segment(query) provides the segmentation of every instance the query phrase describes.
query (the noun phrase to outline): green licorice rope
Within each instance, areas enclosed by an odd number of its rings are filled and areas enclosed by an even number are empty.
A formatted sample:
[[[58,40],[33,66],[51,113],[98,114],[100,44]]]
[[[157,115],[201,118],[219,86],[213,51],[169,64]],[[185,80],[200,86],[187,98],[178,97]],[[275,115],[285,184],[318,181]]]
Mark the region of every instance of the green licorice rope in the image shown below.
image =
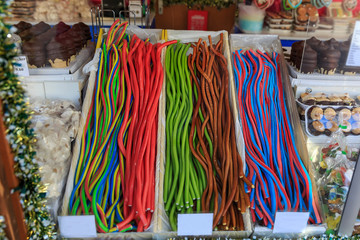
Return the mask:
[[[186,78],[186,81],[181,81],[182,85],[183,95],[184,99],[186,106],[185,110],[186,110],[184,119],[185,121],[183,125],[184,126],[182,134],[181,149],[184,155],[185,163],[185,204],[187,213],[191,213],[193,205],[193,199],[195,198],[196,192],[190,179],[192,176],[192,172],[191,165],[190,161],[191,157],[188,139],[189,139],[189,125],[192,114],[192,108],[193,110],[192,101],[192,94],[191,85],[189,89],[188,83],[190,83],[190,74],[187,67],[181,68],[184,70],[182,79]],[[190,46],[189,44],[185,49],[181,58],[183,66],[187,64],[186,54]]]
[[[174,57],[173,46],[171,46],[167,49],[166,58],[166,62],[167,84],[167,99],[169,99],[169,104],[167,104],[166,127],[166,133],[167,137],[166,142],[166,157],[167,161],[165,171],[165,177],[164,184],[168,184],[164,186],[164,202],[166,203],[165,208],[166,212],[170,210],[170,206],[175,193],[175,189],[174,185],[176,185],[178,180],[179,168],[179,164],[177,156],[177,152],[172,152],[171,146],[174,145],[172,139],[172,135],[170,134],[173,129],[174,119],[176,113],[177,112],[173,110],[178,108],[179,100],[175,94],[176,91],[174,75],[174,65],[170,63]],[[172,181],[173,184],[170,185],[170,179],[174,179]],[[173,186],[171,191],[170,186]],[[173,156],[176,155],[176,158]]]
[[[183,196],[185,181],[185,160],[183,155],[181,151],[180,140],[180,129],[182,133],[180,122],[183,118],[183,112],[186,105],[185,101],[181,101],[179,110],[174,121],[174,131],[178,132],[172,135],[174,141],[172,146],[171,146],[174,152],[179,153],[179,159],[178,157],[182,171],[180,173],[178,191],[176,198],[177,211],[181,211],[184,206],[184,200]],[[178,56],[174,60],[178,67],[175,68],[176,80],[177,80],[176,84],[178,91],[177,93],[178,99],[183,100],[181,97],[181,82],[180,84],[182,66],[180,58],[185,46],[181,44],[179,44],[176,50]]]
[[[189,184],[186,180],[189,174],[188,163],[188,156],[186,156],[185,148],[183,144],[184,137],[183,133],[185,132],[184,128],[185,128],[184,124],[186,120],[186,114],[187,116],[186,109],[187,105],[186,86],[184,83],[185,79],[184,72],[184,68],[182,58],[183,53],[186,47],[181,44],[180,46],[180,50],[178,58],[176,59],[178,64],[178,78],[177,85],[179,90],[181,90],[179,94],[180,94],[181,103],[180,108],[180,113],[177,117],[177,121],[176,122],[178,127],[174,128],[178,131],[177,136],[177,147],[179,154],[182,167],[183,170],[181,171],[179,187],[179,193],[176,198],[176,203],[180,204],[180,208],[183,208],[185,206],[186,209],[189,208]]]
[[[175,176],[179,176],[177,177],[180,178],[179,170],[180,166],[182,169],[181,163],[179,159],[177,145],[178,145],[177,140],[177,133],[178,125],[177,116],[181,115],[181,109],[179,105],[180,99],[180,94],[175,90],[175,94],[176,98],[175,99],[176,107],[173,112],[171,118],[170,126],[172,133],[168,142],[169,150],[171,153],[171,161],[174,161],[174,168],[173,168]],[[169,196],[167,204],[167,208],[169,208],[176,192],[176,188],[173,183]],[[173,62],[175,58],[176,60],[179,53],[180,47],[176,47],[175,54],[171,60],[171,65]],[[178,75],[178,68],[174,66],[174,80],[175,80],[175,76]],[[175,89],[180,89],[179,88],[179,86],[177,86],[176,82],[173,83],[176,84]],[[179,205],[178,201],[176,205]],[[175,183],[178,184],[177,180]],[[179,192],[176,193],[179,194]]]
[[[198,186],[199,179],[197,178],[193,162],[193,160],[189,145],[189,127],[193,112],[193,103],[192,96],[193,98],[189,67],[184,67],[186,79],[186,90],[185,94],[188,98],[188,104],[189,108],[187,113],[187,117],[185,122],[184,129],[183,143],[185,147],[186,154],[187,160],[188,166],[187,164],[187,169],[189,173],[188,177],[185,181],[189,184],[190,192],[192,193],[190,199],[189,197],[190,203],[189,211],[191,211],[193,206],[193,200],[200,200],[201,196]],[[189,44],[184,52],[183,57],[183,65],[187,66],[187,59],[186,54],[190,46]],[[189,182],[189,178],[191,179]],[[201,204],[196,204],[199,205]]]
[[[207,180],[205,172],[200,163],[195,159],[190,150],[190,144],[197,145],[197,141],[194,137],[193,142],[189,142],[190,129],[194,103],[193,98],[198,99],[198,94],[195,89],[191,84],[187,53],[191,45],[177,44],[178,45],[168,47],[165,58],[166,82],[166,159],[163,194],[165,209],[169,217],[170,223],[173,230],[177,230],[177,213],[189,213],[201,211],[201,197],[207,185]],[[210,138],[206,130],[207,139],[209,142]],[[210,140],[211,152],[212,156],[212,144]],[[204,121],[203,116],[201,121]]]
[[[175,191],[177,187],[179,175],[179,162],[177,152],[177,148],[173,149],[174,146],[176,146],[176,131],[174,131],[174,119],[178,111],[176,111],[179,107],[180,95],[176,93],[175,70],[176,65],[171,63],[178,57],[179,48],[177,48],[175,52],[172,45],[167,49],[166,58],[167,88],[167,97],[168,101],[167,110],[166,127],[167,141],[166,139],[167,147],[166,152],[167,160],[166,164],[165,173],[165,183],[169,184],[171,178],[173,179],[171,185],[163,187],[165,188],[164,197],[164,202],[166,202],[165,209],[168,213],[171,226],[174,229],[176,229],[176,215],[175,217],[176,207],[173,201],[175,197]]]
[[[169,113],[173,112],[174,104],[174,97],[172,93],[172,87],[171,82],[172,84],[173,79],[169,79],[172,78],[173,70],[173,65],[169,64],[173,50],[173,45],[172,45],[170,46],[169,46],[165,57],[166,67],[165,69],[167,78],[166,89],[166,112]],[[164,204],[168,203],[167,202],[167,198],[169,193],[169,188],[172,184],[173,180],[173,178],[167,178],[164,182],[163,193]],[[170,141],[170,114],[166,114],[166,137],[167,141]],[[168,174],[164,177],[168,177],[172,175],[171,161],[168,161],[165,167],[165,172]],[[166,152],[166,159],[170,159],[170,152],[168,149],[169,144],[167,142],[166,147],[167,147]]]

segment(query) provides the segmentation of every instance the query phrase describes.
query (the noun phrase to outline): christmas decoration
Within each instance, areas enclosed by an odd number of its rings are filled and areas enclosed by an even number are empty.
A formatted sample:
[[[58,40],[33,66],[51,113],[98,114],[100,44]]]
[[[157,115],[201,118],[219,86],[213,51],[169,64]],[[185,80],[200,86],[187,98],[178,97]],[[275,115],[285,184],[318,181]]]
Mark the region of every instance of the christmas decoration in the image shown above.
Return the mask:
[[[3,119],[7,130],[6,136],[13,154],[15,163],[15,174],[19,180],[20,184],[16,190],[20,192],[21,203],[23,208],[25,224],[27,225],[28,239],[56,239],[55,225],[52,222],[48,210],[45,205],[46,201],[45,197],[46,193],[46,188],[42,185],[39,173],[39,168],[34,158],[36,154],[33,147],[35,141],[34,133],[30,126],[31,113],[28,109],[28,104],[25,100],[24,91],[17,77],[13,72],[14,58],[16,55],[15,45],[10,40],[11,34],[14,30],[11,26],[4,23],[4,18],[9,16],[9,8],[11,1],[0,1],[0,98],[3,104]]]
[[[5,229],[6,225],[5,224],[5,220],[3,216],[0,216],[0,240],[7,240],[7,238],[5,234]]]

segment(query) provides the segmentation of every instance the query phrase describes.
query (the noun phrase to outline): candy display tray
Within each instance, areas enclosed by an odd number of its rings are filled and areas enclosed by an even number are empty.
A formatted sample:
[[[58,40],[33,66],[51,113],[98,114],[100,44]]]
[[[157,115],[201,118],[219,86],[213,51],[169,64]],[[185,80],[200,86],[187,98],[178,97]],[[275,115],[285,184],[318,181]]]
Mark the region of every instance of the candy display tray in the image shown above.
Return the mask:
[[[62,74],[32,75],[28,76],[19,78],[27,93],[30,98],[57,99],[67,100],[71,101],[78,106],[82,105],[81,104],[81,93],[87,78],[88,78],[88,75],[83,73],[83,67],[90,59],[89,57],[86,62],[78,69],[74,73],[70,74]],[[59,91],[60,88],[63,91]]]
[[[338,97],[342,97],[344,96],[344,92],[342,95],[335,94],[333,93],[327,94],[323,92],[317,92],[323,94],[328,98],[324,100],[326,101],[325,102],[329,100],[330,104],[327,104],[323,102],[325,101],[316,102],[316,99],[315,99],[313,104],[311,104],[301,101],[301,93],[300,96],[296,98],[296,102],[304,109],[305,109],[310,106],[336,106],[349,107],[353,106],[354,107],[359,106],[360,102],[357,98],[359,95],[360,97],[359,93],[356,94],[352,93],[348,96],[354,99],[354,102],[347,104],[343,101],[344,102],[338,102],[334,104],[332,104],[331,105],[331,100],[327,97],[333,95]],[[308,88],[308,90],[311,90],[311,88]],[[314,93],[313,96],[315,95]]]
[[[300,110],[301,108],[304,112],[303,118],[301,115],[301,112],[298,112],[303,123],[304,121],[305,123],[305,117],[306,119],[305,112],[308,108],[315,106],[328,107],[334,107],[332,106],[339,107],[349,107],[349,105],[333,105],[317,104],[309,105],[302,102],[298,99],[296,99],[296,102],[299,107]],[[358,107],[360,106],[356,100],[355,105],[351,106],[354,107]]]
[[[303,131],[302,128],[298,113],[294,94],[289,77],[286,61],[285,61],[280,40],[277,35],[252,35],[243,34],[239,35],[233,33],[230,37],[230,46],[231,52],[241,49],[247,50],[248,49],[257,49],[261,51],[277,52],[280,56],[280,61],[279,65],[281,69],[281,75],[283,83],[285,95],[286,103],[289,113],[292,127],[294,131],[296,145],[302,160],[309,172],[312,181],[314,198],[319,211],[320,209],[320,201],[314,179],[311,173],[311,164],[306,143],[306,136]],[[279,234],[273,233],[272,229],[266,227],[256,226],[254,230],[254,235],[262,237],[272,237],[295,238],[306,236],[318,236],[323,234],[326,229],[324,224],[319,225],[308,225],[304,232],[297,234]],[[234,84],[230,84],[234,89],[230,90],[235,92],[235,88]],[[237,109],[239,108],[236,101]]]
[[[74,103],[77,107],[81,107],[81,94],[84,84],[86,80],[86,76],[79,78],[73,76],[69,79],[64,80],[62,75],[52,75],[42,78],[30,77],[20,78],[22,85],[30,98],[53,99],[69,100]],[[60,88],[63,91],[59,91]]]
[[[166,80],[166,75],[164,75],[162,90],[159,102],[159,112],[158,129],[157,146],[156,167],[155,210],[150,228],[148,232],[139,233],[135,232],[123,233],[97,233],[97,239],[166,239],[172,237],[177,237],[177,232],[171,231],[168,223],[168,219],[164,209],[163,198],[163,186],[165,166],[165,157],[166,141],[165,124],[166,94],[165,90]],[[72,191],[74,174],[80,150],[81,138],[87,115],[89,110],[94,89],[94,85],[97,72],[91,71],[83,107],[78,135],[75,142],[72,161],[60,215],[64,216],[68,214],[69,197]],[[227,32],[223,31],[219,32],[180,31],[168,31],[168,40],[176,39],[184,43],[198,41],[199,38],[206,40],[209,34],[213,37],[213,42],[217,42],[220,38],[220,34],[224,33],[224,54],[228,61],[228,71],[232,72]],[[249,237],[252,232],[252,228],[249,211],[244,215],[245,231],[214,231],[212,236],[217,237],[227,237],[238,238]],[[140,38],[152,38],[156,43],[160,38],[161,30],[155,30],[148,31],[146,30],[132,29]],[[241,156],[243,157],[245,153],[241,131],[238,124],[236,127],[237,135],[237,146]],[[162,61],[164,65],[165,52],[167,50],[164,48],[162,54]],[[234,103],[235,95],[231,93],[231,100],[229,101]],[[230,84],[234,84],[232,78],[230,73]],[[236,105],[231,105],[233,112]],[[239,116],[234,114],[234,118]]]
[[[236,105],[236,100],[234,82],[233,78],[230,53],[228,41],[228,35],[226,31],[220,31],[216,32],[208,31],[192,31],[168,30],[168,40],[180,40],[181,43],[197,42],[200,38],[208,42],[208,36],[211,35],[213,44],[215,44],[219,41],[221,32],[223,35],[224,51],[223,53],[227,60],[229,75],[229,87],[230,107],[233,113],[233,117],[235,125],[236,139],[237,148],[242,159],[245,160],[245,152],[243,138],[238,119],[239,114]],[[165,129],[165,118],[161,119],[161,121],[164,125],[164,129],[161,141],[163,148],[161,149],[160,160],[159,197],[158,208],[159,212],[157,221],[158,223],[155,233],[158,239],[165,239],[177,237],[177,233],[171,230],[168,218],[165,211],[162,197],[163,193],[163,186],[166,160],[165,155],[166,140]],[[244,219],[245,231],[213,231],[212,237],[221,238],[242,238],[249,237],[253,231],[250,217],[250,213],[248,210],[243,216]],[[164,84],[159,106],[162,112],[158,114],[165,117],[165,107],[166,102],[165,85]]]
[[[309,105],[304,103],[300,101],[301,94],[306,92],[314,95],[317,93],[323,93],[326,95],[336,95],[340,96],[346,93],[350,95],[349,96],[355,100],[355,106],[359,106],[360,104],[359,100],[357,98],[360,94],[360,81],[339,81],[335,82],[335,81],[330,82],[326,80],[304,79],[290,78],[293,89],[294,87],[296,100],[299,106],[304,110],[308,107],[314,105]],[[330,105],[333,106],[348,106],[346,105]],[[323,105],[321,104],[314,104],[317,105]]]
[[[306,74],[305,73],[301,73],[292,65],[288,62],[287,63],[289,73],[292,78],[303,79],[321,80],[332,81],[359,81],[360,75],[360,74],[356,74],[352,75],[336,73],[331,75],[327,74],[322,74],[315,71],[314,73],[310,73]]]
[[[308,92],[314,93],[319,92],[335,94],[340,95],[346,93],[350,94],[350,97],[354,98],[360,94],[360,81],[336,81],[318,80],[310,78],[308,79],[299,79],[290,77],[292,86],[293,86],[295,92],[295,96],[297,99],[300,97],[301,93]],[[308,138],[317,143],[326,142],[328,141],[329,137],[325,135],[314,136],[307,133],[305,123],[305,118],[303,124],[303,129],[306,134]],[[350,135],[346,137],[347,141],[354,142],[359,142],[360,136]],[[297,100],[297,104],[304,110],[314,105],[307,105]],[[355,106],[359,106],[359,102],[355,99],[356,103]],[[334,105],[326,106],[328,105],[319,105],[322,106],[333,107]],[[338,76],[340,77],[344,75]]]
[[[81,93],[88,75],[83,72],[83,67],[92,59],[95,47],[93,43],[90,42],[87,47],[81,50],[80,52],[67,68],[54,68],[50,67],[38,68],[33,69],[29,68],[29,76],[19,77],[27,93],[30,98],[59,99],[72,101],[78,108],[81,104]],[[62,92],[58,90],[62,88]]]
[[[329,122],[333,121],[333,124],[339,124],[339,112],[343,109],[348,109],[352,112],[353,108],[354,109],[358,107],[343,106],[325,105],[314,105],[307,107],[305,111],[305,126],[306,132],[310,137],[314,137],[320,135],[325,135],[330,136],[331,134],[326,125],[330,123]],[[334,109],[336,113],[336,116],[332,119],[330,120],[326,119],[325,113],[319,121],[324,125],[325,129],[323,133],[319,133],[318,135],[314,134],[316,130],[312,130],[310,126],[315,120],[311,119],[310,115],[312,110],[316,107],[320,108],[324,111],[329,108]],[[360,116],[352,116],[348,119],[345,120],[350,123],[351,127],[353,123],[358,122],[355,118],[359,118]],[[351,129],[349,133],[345,133],[345,136],[359,136],[359,134],[353,134]],[[355,114],[358,115],[360,114]]]
[[[59,216],[64,216],[68,215],[68,210],[69,198],[71,194],[73,187],[73,181],[76,167],[80,152],[81,140],[85,124],[90,107],[95,87],[95,83],[97,72],[97,70],[91,70],[89,78],[82,110],[78,133],[75,142],[73,149],[73,153],[71,161],[71,166],[69,172],[65,191]],[[151,223],[150,227],[147,232],[143,232],[111,233],[98,233],[96,239],[151,239],[155,238],[154,231],[157,225],[157,209],[155,204],[155,209]],[[150,38],[154,43],[160,40],[161,34],[161,30],[153,30],[149,31],[145,30],[133,30],[132,28],[128,28],[127,33],[133,35],[136,31],[137,36],[143,39]],[[157,148],[156,167],[160,166],[159,165],[159,159],[161,144],[158,143]],[[158,131],[158,136],[161,135],[160,131],[164,130],[159,124]],[[162,56],[162,61],[164,61],[164,57],[165,49],[163,49]],[[155,192],[158,192],[156,185],[155,187]],[[155,170],[158,174],[159,169]],[[157,173],[156,178],[157,182],[158,175]],[[157,195],[155,201],[157,201]],[[96,59],[93,60],[96,62]]]
[[[93,42],[89,41],[87,45],[77,54],[73,60],[71,60],[68,67],[64,68],[43,67],[39,68],[29,68],[29,73],[31,76],[34,75],[70,75],[75,73],[91,59],[94,51],[95,46]]]

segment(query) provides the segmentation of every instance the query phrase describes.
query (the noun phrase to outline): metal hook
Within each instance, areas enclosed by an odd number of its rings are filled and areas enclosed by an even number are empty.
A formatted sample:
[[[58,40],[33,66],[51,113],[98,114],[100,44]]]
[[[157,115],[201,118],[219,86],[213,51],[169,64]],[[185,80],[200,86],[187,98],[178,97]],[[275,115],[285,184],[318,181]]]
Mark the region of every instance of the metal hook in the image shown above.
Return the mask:
[[[102,9],[104,10],[100,10],[100,12],[108,12],[112,13],[113,17],[113,22],[115,22],[116,18],[116,14],[114,10],[110,9]]]
[[[100,25],[98,25],[98,15],[97,17],[99,10],[99,8],[97,7],[93,7],[90,9],[91,13],[92,29],[93,31],[94,39],[96,39],[98,35],[100,27]]]
[[[148,8],[146,8],[145,15],[145,28],[150,28],[150,9]]]
[[[134,11],[126,10],[123,10],[119,11],[119,18],[121,22],[121,17],[122,13],[126,13],[126,12],[129,13],[129,25],[131,21],[131,12],[134,16],[134,25],[136,25],[136,15]],[[125,14],[124,14],[124,18],[126,18]]]

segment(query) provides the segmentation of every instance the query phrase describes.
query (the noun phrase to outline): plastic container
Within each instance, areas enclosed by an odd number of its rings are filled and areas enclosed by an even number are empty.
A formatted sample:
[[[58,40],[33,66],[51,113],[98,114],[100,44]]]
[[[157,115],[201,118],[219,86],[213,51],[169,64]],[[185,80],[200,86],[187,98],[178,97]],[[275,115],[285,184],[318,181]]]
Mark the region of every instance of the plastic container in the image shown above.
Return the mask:
[[[316,136],[308,132],[308,124],[312,120],[308,121],[307,116],[308,109],[314,106],[329,108],[348,108],[348,106],[343,104],[341,105],[321,105],[316,103],[315,105],[309,105],[305,104],[300,101],[301,94],[307,92],[312,94],[313,96],[320,93],[324,93],[326,95],[336,95],[341,96],[348,92],[349,96],[355,100],[355,104],[352,108],[356,108],[360,106],[359,90],[360,86],[360,81],[343,80],[339,81],[332,80],[305,79],[301,79],[293,78],[291,81],[292,85],[295,90],[295,95],[299,111],[303,111],[303,131],[307,134],[308,138],[311,142],[319,143],[323,143],[328,141],[329,136],[325,134],[321,134]],[[351,134],[349,134],[346,138],[348,142],[355,143],[360,143],[360,136]]]
[[[36,77],[32,76],[23,78],[21,78],[22,85],[27,92],[27,95],[31,98],[53,99],[68,100],[74,103],[78,108],[81,104],[81,93],[86,77],[80,79],[71,76],[75,74],[71,74],[70,76],[66,75],[69,79],[64,80],[65,75],[55,75],[43,77]]]
[[[353,128],[359,126],[359,122],[357,121],[360,118],[359,107],[339,106],[327,105],[329,106],[319,105],[314,106],[308,107],[305,111],[305,119],[306,133],[311,137],[315,136],[324,135],[330,136],[333,131],[337,130],[337,126],[339,121],[339,116],[341,112],[347,110],[350,114],[344,121],[342,124],[348,127],[344,131],[345,136],[352,135],[358,136],[359,128]],[[324,114],[320,116],[318,116],[318,120],[310,118],[314,108],[321,109]],[[315,122],[321,124],[325,129],[321,132],[311,126]],[[332,109],[337,114],[330,117],[332,118],[326,117],[325,113],[327,109]]]
[[[27,92],[27,94],[30,98],[34,98],[68,100],[74,103],[79,108],[81,104],[81,92],[89,74],[83,73],[83,67],[92,59],[95,47],[93,43],[89,43],[87,47],[81,50],[79,54],[76,56],[75,60],[71,62],[69,66],[65,68],[56,68],[48,67],[29,69],[30,76],[20,77],[21,82]]]
[[[25,77],[20,77],[21,82],[27,93],[30,98],[55,99],[68,100],[74,103],[77,107],[81,106],[81,92],[88,77],[82,70],[84,65],[77,70],[71,74],[56,74],[58,71],[53,68],[54,72],[51,71],[52,69],[47,70],[48,74],[44,75],[32,75]],[[87,61],[91,60],[89,58]],[[61,91],[58,90],[61,89]]]
[[[247,33],[259,33],[262,31],[265,14],[265,11],[260,9],[255,6],[251,5],[240,4],[238,5],[239,11],[239,16],[238,20],[240,29],[244,32]]]
[[[356,73],[356,74],[349,75],[351,74],[346,74],[336,73],[331,75],[327,74],[323,74],[316,72],[309,74],[301,73],[293,66],[289,63],[287,63],[289,73],[292,78],[296,79],[305,80],[309,80],[317,82],[320,81],[327,81],[338,82],[349,81],[358,82],[359,80],[360,74]],[[325,82],[325,86],[327,86],[326,84]],[[355,83],[350,83],[353,84]]]
[[[83,48],[69,64],[70,65],[65,68],[54,68],[49,66],[45,67],[37,68],[29,68],[29,73],[31,76],[34,75],[68,75],[73,74],[92,59],[95,50],[95,46],[94,42],[88,41],[88,42],[87,46]]]

